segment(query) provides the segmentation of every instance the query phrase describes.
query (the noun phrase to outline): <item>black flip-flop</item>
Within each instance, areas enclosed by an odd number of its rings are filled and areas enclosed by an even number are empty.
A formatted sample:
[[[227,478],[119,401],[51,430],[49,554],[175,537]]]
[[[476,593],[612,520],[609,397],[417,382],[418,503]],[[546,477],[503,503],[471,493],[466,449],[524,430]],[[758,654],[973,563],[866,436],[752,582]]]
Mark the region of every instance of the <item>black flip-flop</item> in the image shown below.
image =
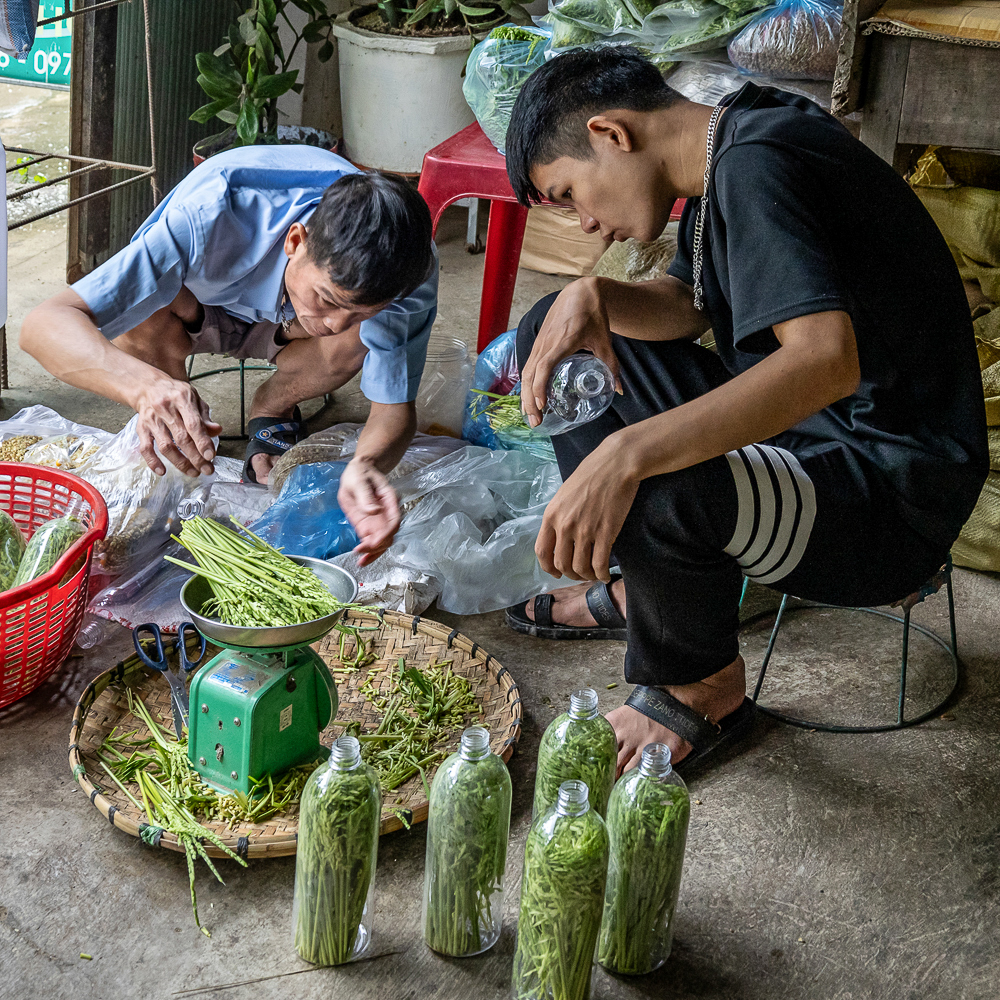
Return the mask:
[[[506,608],[506,621],[511,628],[520,633],[546,639],[563,640],[627,640],[626,622],[615,606],[606,583],[598,581],[586,591],[586,603],[597,624],[593,626],[571,626],[553,622],[552,616],[553,597],[551,593],[538,595],[534,600],[534,621],[526,615],[527,603]]]
[[[261,417],[253,418],[248,422],[247,431],[249,438],[246,449],[242,478],[243,483],[259,485],[252,464],[252,457],[257,454],[282,455],[306,436],[305,426],[299,408],[295,407],[292,420],[278,420],[272,417]]]
[[[692,752],[675,766],[679,774],[686,776],[705,767],[708,757],[731,750],[749,736],[756,714],[756,705],[747,697],[735,711],[716,723],[712,723],[667,692],[655,687],[636,686],[624,703],[676,734],[693,746]]]

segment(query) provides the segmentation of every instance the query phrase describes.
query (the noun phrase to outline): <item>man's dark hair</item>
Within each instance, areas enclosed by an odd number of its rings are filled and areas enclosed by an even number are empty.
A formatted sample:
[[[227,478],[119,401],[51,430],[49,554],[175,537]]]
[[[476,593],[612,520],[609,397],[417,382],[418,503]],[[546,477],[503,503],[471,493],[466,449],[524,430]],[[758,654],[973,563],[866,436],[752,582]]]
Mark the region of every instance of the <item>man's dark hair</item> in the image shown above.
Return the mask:
[[[328,187],[307,225],[306,247],[311,261],[327,271],[332,282],[351,294],[352,304],[375,305],[408,296],[429,277],[432,269],[432,225],[428,207],[419,193],[399,176],[372,171],[346,174]]]
[[[532,167],[549,163],[563,155],[588,160],[593,154],[586,123],[594,115],[613,110],[647,112],[662,109],[681,99],[681,95],[668,86],[657,68],[633,47],[605,47],[594,50],[579,49],[553,59],[534,72],[523,86],[515,102],[505,141],[508,178],[521,205],[543,199],[529,177]]]

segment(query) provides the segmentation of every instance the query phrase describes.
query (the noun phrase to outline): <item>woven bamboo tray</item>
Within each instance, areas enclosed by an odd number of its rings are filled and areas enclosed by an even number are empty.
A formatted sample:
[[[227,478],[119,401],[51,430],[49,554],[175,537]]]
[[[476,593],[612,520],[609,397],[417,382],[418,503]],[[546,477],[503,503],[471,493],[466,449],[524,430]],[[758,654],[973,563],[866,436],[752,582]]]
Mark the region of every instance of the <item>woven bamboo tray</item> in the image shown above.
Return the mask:
[[[453,671],[467,678],[482,709],[480,716],[468,716],[463,725],[482,724],[490,729],[492,749],[506,761],[520,737],[521,713],[518,687],[511,674],[490,655],[461,633],[431,620],[387,611],[378,614],[350,613],[347,624],[379,627],[377,631],[361,633],[366,640],[373,637],[374,662],[353,674],[339,673],[339,633],[333,632],[313,647],[323,656],[337,680],[340,703],[338,722],[327,727],[319,738],[328,747],[348,722],[375,723],[379,714],[358,690],[370,673],[405,656],[407,666],[423,667],[433,660],[453,660]],[[164,678],[148,668],[133,654],[89,683],[77,703],[70,732],[69,763],[74,777],[97,810],[121,831],[175,851],[184,852],[174,835],[165,832],[151,839],[145,814],[135,807],[102,769],[95,753],[115,726],[145,731],[145,725],[128,711],[125,689],[132,688],[169,729],[171,724],[170,693]],[[276,815],[262,824],[238,824],[230,828],[221,822],[205,823],[242,857],[292,855],[296,850],[298,813]],[[426,820],[428,805],[423,783],[418,774],[386,796],[386,803],[381,822],[382,834],[402,828],[398,808],[408,812],[411,824]],[[378,690],[388,687],[390,670],[384,670],[373,683]],[[460,743],[461,727],[452,732],[447,747],[454,750]],[[225,856],[206,842],[207,851],[212,857]],[[169,655],[174,654],[176,642],[164,642]],[[209,645],[204,663],[219,649]],[[344,653],[353,652],[354,640],[348,640]],[[435,769],[427,771],[430,782]]]

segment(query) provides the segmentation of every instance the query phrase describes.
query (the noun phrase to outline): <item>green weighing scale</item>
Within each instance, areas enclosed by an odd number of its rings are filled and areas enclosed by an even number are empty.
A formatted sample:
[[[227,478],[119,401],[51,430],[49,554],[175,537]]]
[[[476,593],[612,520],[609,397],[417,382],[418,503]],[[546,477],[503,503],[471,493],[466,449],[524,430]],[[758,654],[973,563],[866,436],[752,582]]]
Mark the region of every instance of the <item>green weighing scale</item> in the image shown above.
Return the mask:
[[[224,649],[193,675],[188,694],[188,755],[192,766],[208,784],[221,791],[249,793],[251,780],[318,759],[329,752],[319,743],[319,735],[336,715],[339,700],[335,683],[324,660],[309,646],[332,630],[343,615],[344,610],[298,625],[263,628],[232,626],[200,613],[212,596],[209,583],[202,576],[194,576],[181,587],[180,601],[200,633]],[[293,557],[296,562],[313,570],[338,601],[347,605],[356,599],[359,585],[349,573],[320,559]]]

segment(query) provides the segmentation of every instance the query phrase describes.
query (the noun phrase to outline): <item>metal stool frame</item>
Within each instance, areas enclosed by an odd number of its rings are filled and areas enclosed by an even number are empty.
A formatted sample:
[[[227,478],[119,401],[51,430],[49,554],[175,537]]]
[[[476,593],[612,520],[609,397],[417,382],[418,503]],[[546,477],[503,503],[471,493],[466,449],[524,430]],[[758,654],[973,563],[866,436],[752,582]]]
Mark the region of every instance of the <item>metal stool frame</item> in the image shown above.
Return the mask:
[[[787,724],[812,730],[837,733],[871,733],[893,731],[917,725],[940,713],[951,698],[959,685],[961,665],[957,653],[957,642],[951,558],[950,554],[942,571],[948,599],[950,632],[950,644],[934,631],[910,621],[912,607],[941,588],[928,589],[928,585],[902,602],[903,610],[902,616],[871,608],[856,608],[812,602],[788,609],[789,595],[783,595],[758,676],[752,699],[758,711]],[[786,612],[790,614],[816,608],[861,612],[898,622],[903,625],[897,719],[895,723],[871,726],[834,725],[792,717],[759,704],[758,700],[780,627]],[[906,719],[904,714],[909,648],[909,636],[911,628],[935,642],[949,654],[952,666],[952,682],[946,695],[930,709],[912,719]],[[768,616],[769,611],[755,616],[743,624],[743,628]]]
[[[276,366],[268,364],[260,365],[247,365],[245,359],[239,359],[238,365],[214,369],[194,375],[191,374],[195,355],[188,356],[187,367],[188,380],[192,382],[215,375],[238,371],[240,375],[240,435],[220,435],[220,441],[240,441],[249,440],[246,431],[245,376],[246,371],[277,371]]]

